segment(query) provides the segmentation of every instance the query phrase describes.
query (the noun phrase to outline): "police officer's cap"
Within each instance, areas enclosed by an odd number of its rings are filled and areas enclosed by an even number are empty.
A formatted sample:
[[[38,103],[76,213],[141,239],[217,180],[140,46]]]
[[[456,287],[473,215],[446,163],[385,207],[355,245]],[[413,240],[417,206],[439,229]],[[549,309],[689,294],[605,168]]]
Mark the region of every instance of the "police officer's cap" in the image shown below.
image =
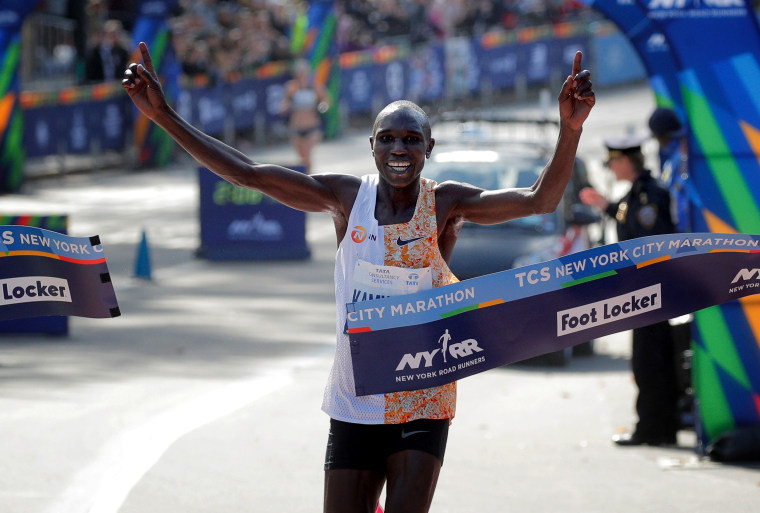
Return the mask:
[[[684,136],[686,130],[678,116],[672,109],[664,108],[660,107],[655,110],[650,117],[648,123],[651,132],[655,135],[664,135],[673,138],[680,138]]]
[[[617,136],[612,136],[605,139],[604,143],[608,151],[608,160],[625,155],[641,152],[641,146],[646,139],[645,137],[634,135],[621,135]]]

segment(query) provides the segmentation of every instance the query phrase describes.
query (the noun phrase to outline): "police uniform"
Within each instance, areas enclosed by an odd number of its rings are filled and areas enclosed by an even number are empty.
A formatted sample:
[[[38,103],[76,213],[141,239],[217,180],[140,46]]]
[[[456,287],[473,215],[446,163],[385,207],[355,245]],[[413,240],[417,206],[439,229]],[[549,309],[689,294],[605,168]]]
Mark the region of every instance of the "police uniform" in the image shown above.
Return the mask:
[[[660,141],[659,158],[661,169],[660,179],[665,187],[670,191],[671,199],[671,212],[678,232],[691,232],[690,213],[690,194],[694,194],[693,187],[689,182],[687,156],[682,146],[682,140],[686,135],[686,129],[675,112],[671,109],[659,107],[650,116],[648,123],[652,135],[659,138],[664,136],[666,141]]]
[[[671,199],[671,212],[678,232],[691,232],[690,215],[690,200],[689,195],[691,187],[688,182],[687,157],[681,147],[681,141],[674,140],[659,151],[661,166],[661,174],[660,178],[663,184],[670,191]]]
[[[636,408],[639,419],[634,433],[612,437],[618,445],[659,445],[676,443],[676,433],[679,426],[678,401],[679,396],[676,369],[676,352],[671,328],[667,321],[633,329],[632,362],[633,375],[639,391],[636,401]],[[617,234],[620,241],[646,236],[673,233],[675,228],[671,215],[669,191],[644,168],[633,182],[630,190],[620,201],[609,204],[605,212],[616,221]],[[605,141],[608,151],[608,159],[641,152],[642,138],[616,138]]]
[[[628,194],[618,202],[610,203],[605,212],[616,221],[618,240],[622,241],[645,236],[672,233],[676,230],[671,216],[669,191],[656,179],[652,176],[649,170],[643,169],[634,181]],[[628,138],[608,139],[606,143],[608,150],[608,159],[641,152],[641,138]]]

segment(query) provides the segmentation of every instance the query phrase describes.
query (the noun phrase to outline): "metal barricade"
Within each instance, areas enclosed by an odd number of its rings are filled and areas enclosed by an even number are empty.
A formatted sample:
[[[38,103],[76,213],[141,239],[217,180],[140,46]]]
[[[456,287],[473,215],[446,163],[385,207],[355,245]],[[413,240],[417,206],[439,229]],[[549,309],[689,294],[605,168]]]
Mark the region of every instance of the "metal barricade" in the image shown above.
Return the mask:
[[[74,35],[76,24],[74,20],[44,13],[34,13],[27,18],[22,29],[22,57],[20,65],[21,80],[24,90],[50,89],[56,87],[66,87],[76,84],[77,52],[74,42]]]

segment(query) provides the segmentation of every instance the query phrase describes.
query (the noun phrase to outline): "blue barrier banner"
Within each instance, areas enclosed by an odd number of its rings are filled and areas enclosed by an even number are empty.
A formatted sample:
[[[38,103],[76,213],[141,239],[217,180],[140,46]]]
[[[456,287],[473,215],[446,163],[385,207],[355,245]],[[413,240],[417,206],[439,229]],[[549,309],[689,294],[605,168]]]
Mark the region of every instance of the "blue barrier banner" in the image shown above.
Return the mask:
[[[60,233],[29,226],[0,226],[0,320],[18,319],[41,316],[56,315],[107,318],[119,316],[120,312],[101,244],[98,237],[72,237]]]
[[[375,87],[373,81],[373,64],[341,69],[341,100],[345,103],[350,114],[370,113],[372,110],[372,98]]]
[[[408,95],[413,101],[424,103],[442,99],[445,91],[445,79],[446,73],[444,48],[441,43],[421,45],[414,50],[408,60]]]
[[[407,98],[423,103],[441,99],[444,95],[446,87],[446,58],[443,44],[419,45],[412,50],[409,57],[393,59],[383,63],[365,62],[344,67],[340,69],[341,99],[350,114],[363,114],[370,113],[375,105],[383,105],[398,99]]]
[[[38,157],[60,153],[87,154],[97,150],[122,150],[126,145],[126,132],[131,125],[133,112],[128,97],[118,96],[107,100],[83,102],[65,105],[52,105],[32,108],[25,110],[24,145],[28,157]]]
[[[65,153],[72,154],[89,154],[91,150],[92,127],[92,123],[88,121],[92,117],[88,115],[86,104],[73,104],[63,111],[67,117],[66,130],[63,134],[65,138],[64,141]]]
[[[225,119],[227,115],[226,98],[226,92],[224,86],[213,86],[215,87],[198,88],[190,90],[191,119],[194,126],[206,133],[213,136],[218,136],[224,133]]]
[[[529,83],[534,83],[545,82],[549,79],[550,73],[550,56],[549,58],[551,41],[550,40],[532,42],[526,45],[527,60],[526,65],[526,75]]]
[[[545,262],[476,278],[414,294],[348,304],[348,325],[357,395],[384,393],[437,386],[496,367],[555,351],[595,338],[665,320],[760,292],[760,235],[696,233],[646,237],[603,246]]]
[[[287,114],[282,112],[282,105],[287,77],[279,77],[277,78],[265,79],[259,80],[257,85],[260,97],[263,98],[262,106],[267,123],[271,125],[276,123],[287,124]]]
[[[130,126],[133,114],[131,103],[126,95],[121,95],[107,100],[86,102],[71,105],[67,110],[71,123],[65,124],[72,133],[69,142],[69,147],[72,153],[75,153],[74,144],[81,145],[90,153],[97,149],[114,150],[122,150],[126,144],[126,128]]]
[[[475,50],[478,55],[478,59],[482,64],[482,69],[481,71],[483,78],[489,80],[494,89],[506,89],[514,87],[518,71],[521,72],[525,69],[525,64],[527,61],[526,46],[517,44],[512,44],[491,48],[485,48],[481,45],[476,45]]]
[[[93,135],[93,140],[97,141],[100,150],[112,150],[119,151],[125,148],[127,141],[127,127],[131,127],[134,112],[128,97],[125,95],[104,101],[92,102],[90,108],[93,114],[90,119]]]
[[[564,79],[568,69],[571,69],[575,53],[580,50],[585,54],[590,43],[588,36],[573,36],[560,39],[550,39],[524,43],[508,43],[500,45],[485,47],[482,41],[474,43],[474,52],[481,67],[480,72],[483,79],[489,81],[494,89],[507,89],[515,86],[517,76],[522,75],[528,83],[544,83],[554,76]]]
[[[284,260],[309,258],[310,254],[305,238],[305,213],[286,206],[258,191],[232,185],[205,168],[199,168],[200,200],[200,220],[201,242],[198,255],[213,260]],[[305,172],[302,168],[295,167],[297,171]]]
[[[629,40],[622,33],[612,33],[597,37],[592,40],[592,54],[594,58],[594,84],[601,86],[610,86],[629,83],[647,78],[647,73],[636,51]]]
[[[32,158],[58,154],[64,143],[68,132],[65,121],[66,115],[66,107],[58,105],[51,105],[24,110],[24,148],[27,156]]]
[[[376,65],[374,70],[375,74],[374,82],[378,87],[377,92],[384,105],[394,101],[407,98],[408,94],[408,62],[405,60],[396,60],[384,64]]]
[[[270,79],[266,80],[247,80],[226,84],[221,84],[209,87],[185,89],[178,98],[177,107],[178,112],[193,125],[209,135],[218,136],[223,135],[230,116],[235,131],[249,130],[254,127],[258,117],[262,116],[270,123],[285,120],[279,111],[282,95],[283,79]]]
[[[558,83],[553,85],[559,87],[568,74],[568,70],[572,68],[576,51],[581,51],[585,55],[589,54],[588,49],[591,44],[591,39],[587,36],[574,36],[570,37],[550,40],[549,49],[549,64],[552,76],[558,80]]]
[[[228,85],[229,105],[234,121],[234,126],[236,130],[246,130],[254,127],[257,114],[261,111],[261,93],[256,87],[256,81],[248,80],[233,83]]]

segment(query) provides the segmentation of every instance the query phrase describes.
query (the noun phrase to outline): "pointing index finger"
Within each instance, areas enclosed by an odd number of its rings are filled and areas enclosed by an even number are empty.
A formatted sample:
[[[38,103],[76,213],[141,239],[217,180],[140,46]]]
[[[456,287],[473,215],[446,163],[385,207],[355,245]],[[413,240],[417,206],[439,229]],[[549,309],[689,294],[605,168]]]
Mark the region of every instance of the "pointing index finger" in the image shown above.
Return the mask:
[[[581,69],[582,53],[581,51],[577,51],[574,58],[572,73],[572,77],[575,78],[578,73],[580,73]]]
[[[151,74],[155,73],[152,62],[152,59],[148,50],[146,43],[140,42],[139,46],[142,57],[144,62],[144,66]]]

